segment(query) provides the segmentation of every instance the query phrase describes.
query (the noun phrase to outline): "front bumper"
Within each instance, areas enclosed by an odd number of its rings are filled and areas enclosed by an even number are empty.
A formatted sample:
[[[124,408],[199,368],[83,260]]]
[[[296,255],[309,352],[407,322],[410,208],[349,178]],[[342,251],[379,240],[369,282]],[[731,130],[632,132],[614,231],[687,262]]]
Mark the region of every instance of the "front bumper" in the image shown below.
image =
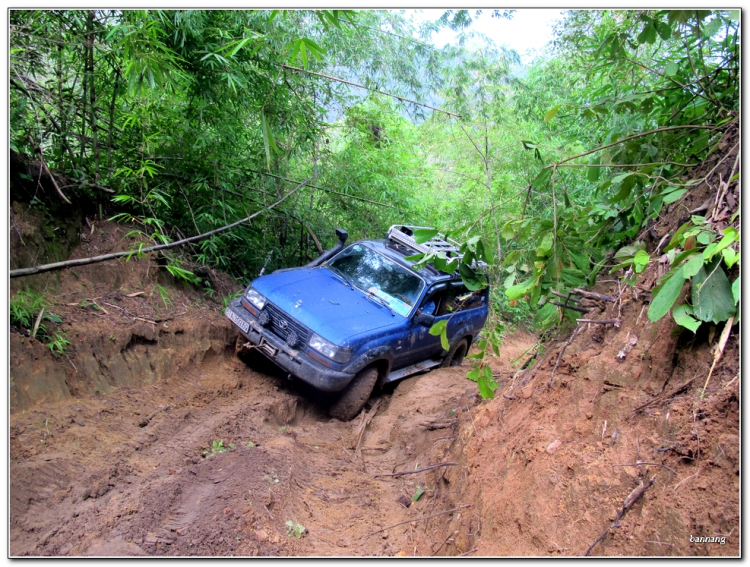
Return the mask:
[[[263,328],[241,303],[241,298],[236,298],[228,306],[225,314],[251,344],[256,345],[257,350],[283,369],[315,387],[323,391],[334,392],[340,391],[348,385],[356,373],[342,372],[333,370],[314,360],[303,350],[293,349],[288,346],[286,342],[267,329]]]

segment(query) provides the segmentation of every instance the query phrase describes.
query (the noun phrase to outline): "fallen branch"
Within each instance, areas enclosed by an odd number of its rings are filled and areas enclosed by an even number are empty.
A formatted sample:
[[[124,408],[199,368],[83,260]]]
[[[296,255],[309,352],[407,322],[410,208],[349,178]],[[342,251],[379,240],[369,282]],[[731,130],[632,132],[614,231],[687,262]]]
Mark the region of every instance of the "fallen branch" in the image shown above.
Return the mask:
[[[615,302],[617,299],[612,296],[606,295],[588,291],[576,288],[570,291],[572,292],[570,293],[580,295],[587,298],[610,302]]]
[[[448,419],[450,420],[440,421],[424,422],[420,422],[419,425],[425,427],[430,430],[441,429],[451,427],[459,421],[456,419]]]
[[[706,390],[714,369],[718,361],[720,360],[727,342],[732,326],[734,320],[734,316],[731,316],[727,321],[723,330],[715,353],[713,362],[707,378],[700,396],[701,401],[705,396]]]
[[[208,232],[174,242],[145,248],[108,254],[94,257],[77,259],[21,269],[11,270],[9,274],[11,278],[28,276],[39,273],[78,266],[92,264],[123,257],[143,254],[154,251],[164,250],[180,246],[203,239],[218,233],[228,230],[251,220],[263,212],[274,208],[308,183],[307,179],[273,204],[243,219]]]
[[[653,405],[667,401],[672,398],[681,393],[689,386],[694,382],[695,378],[693,378],[683,384],[665,396],[661,397],[654,398],[645,403],[638,407],[634,408],[633,413],[636,413],[649,406]]]
[[[622,323],[622,319],[608,319],[604,320],[586,319],[577,319],[577,323],[591,323],[605,325],[613,325],[619,328]]]
[[[551,373],[550,378],[547,383],[547,388],[550,388],[556,371],[561,361],[563,355],[567,347],[571,344],[575,337],[582,328],[583,327],[577,326],[577,327],[568,340],[562,347],[560,352],[556,363]]]
[[[550,301],[551,304],[566,308],[572,310],[576,311],[583,314],[587,314],[592,311],[593,307],[587,308],[583,308],[571,305],[568,305],[554,301]]]
[[[639,486],[631,492],[625,500],[621,509],[617,513],[613,522],[589,547],[583,555],[584,556],[588,556],[597,543],[603,540],[609,532],[610,529],[620,526],[619,521],[632,507],[635,503],[655,481],[656,476],[653,476],[646,485],[641,481]]]
[[[427,516],[419,517],[404,521],[371,533],[365,536],[365,538],[370,537],[377,534],[392,528],[409,523],[419,521],[426,520],[442,515],[454,512],[461,509],[471,507],[473,504],[467,504],[451,509],[443,511]]]
[[[375,478],[380,477],[395,477],[422,472],[433,469],[441,467],[450,466],[458,466],[458,463],[454,462],[445,462],[418,469],[411,471],[402,471],[394,473],[384,474],[378,474],[374,475]]]

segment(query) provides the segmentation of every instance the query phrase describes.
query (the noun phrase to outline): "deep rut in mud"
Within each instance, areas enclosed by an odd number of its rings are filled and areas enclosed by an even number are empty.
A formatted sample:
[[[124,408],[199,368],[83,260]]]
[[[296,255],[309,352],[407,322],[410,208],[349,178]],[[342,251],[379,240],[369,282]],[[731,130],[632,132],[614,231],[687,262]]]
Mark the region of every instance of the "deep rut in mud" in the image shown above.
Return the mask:
[[[477,404],[476,388],[459,368],[444,369],[406,380],[370,400],[379,406],[362,436],[360,417],[346,423],[330,419],[308,391],[301,392],[282,377],[262,374],[233,356],[212,358],[200,367],[156,385],[123,388],[107,395],[50,404],[14,414],[11,420],[11,556],[90,555],[101,556],[160,555],[315,555],[362,556],[406,554],[432,555],[434,543],[424,536],[425,530],[442,527],[454,514],[445,514],[421,523],[419,534],[407,523],[379,533],[380,529],[438,512],[452,490],[443,467],[420,474],[376,478],[374,474],[410,470],[446,461],[455,438],[456,414]],[[424,495],[411,503],[418,490]]]

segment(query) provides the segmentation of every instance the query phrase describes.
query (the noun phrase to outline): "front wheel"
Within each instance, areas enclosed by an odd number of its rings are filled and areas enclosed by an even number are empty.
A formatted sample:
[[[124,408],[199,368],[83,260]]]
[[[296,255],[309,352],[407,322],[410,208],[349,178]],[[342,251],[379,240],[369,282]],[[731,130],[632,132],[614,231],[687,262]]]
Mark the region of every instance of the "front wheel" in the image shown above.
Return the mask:
[[[460,366],[468,350],[468,343],[466,339],[462,339],[455,344],[444,358],[441,364],[441,367]]]
[[[378,370],[373,367],[369,367],[357,373],[338,399],[331,407],[329,411],[330,416],[343,421],[348,421],[354,418],[364,406],[373,390],[378,378]]]

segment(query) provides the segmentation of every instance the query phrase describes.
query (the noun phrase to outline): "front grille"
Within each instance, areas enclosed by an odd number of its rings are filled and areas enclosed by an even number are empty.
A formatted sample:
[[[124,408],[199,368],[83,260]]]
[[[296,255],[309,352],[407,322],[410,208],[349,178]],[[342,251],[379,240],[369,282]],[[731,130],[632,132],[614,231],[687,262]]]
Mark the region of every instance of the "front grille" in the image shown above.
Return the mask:
[[[309,330],[270,302],[265,305],[264,311],[268,312],[270,316],[270,323],[268,328],[283,340],[287,342],[291,330],[296,334],[297,340],[294,345],[289,345],[294,348],[303,346],[307,344],[310,334]]]

